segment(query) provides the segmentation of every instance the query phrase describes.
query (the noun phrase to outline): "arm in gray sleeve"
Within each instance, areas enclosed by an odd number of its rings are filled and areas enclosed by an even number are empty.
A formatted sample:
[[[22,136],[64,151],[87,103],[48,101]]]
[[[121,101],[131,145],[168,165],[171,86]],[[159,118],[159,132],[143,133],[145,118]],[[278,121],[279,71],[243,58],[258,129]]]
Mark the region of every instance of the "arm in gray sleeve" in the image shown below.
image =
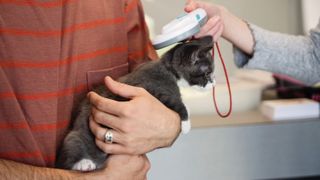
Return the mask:
[[[253,55],[249,56],[234,46],[234,55],[235,63],[238,67],[242,67],[252,69],[259,69],[281,74],[286,74],[309,85],[311,85],[320,82],[320,21],[318,26],[310,31],[310,36],[295,36],[272,32],[263,29],[253,24],[249,24],[249,28],[251,29],[255,42]]]

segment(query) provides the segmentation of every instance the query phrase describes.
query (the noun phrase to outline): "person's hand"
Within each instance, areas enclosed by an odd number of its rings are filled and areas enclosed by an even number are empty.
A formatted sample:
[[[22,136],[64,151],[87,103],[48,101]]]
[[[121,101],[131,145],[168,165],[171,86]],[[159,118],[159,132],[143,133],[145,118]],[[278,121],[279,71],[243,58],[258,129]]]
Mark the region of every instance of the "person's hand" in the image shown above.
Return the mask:
[[[129,101],[117,101],[100,96],[92,91],[87,95],[92,105],[92,114],[90,118],[90,128],[96,139],[96,145],[103,151],[109,154],[144,154],[157,148],[170,146],[174,142],[180,131],[180,118],[178,114],[165,106],[157,99],[150,94],[143,88],[131,86],[114,81],[109,77],[105,77],[105,83],[108,89],[115,94],[129,99]],[[104,137],[107,130],[105,127],[111,128],[114,143],[109,144],[104,142]]]
[[[186,12],[190,12],[198,8],[202,8],[203,9],[207,12],[208,20],[204,26],[201,29],[199,33],[195,35],[195,38],[199,38],[207,35],[211,35],[213,38],[214,42],[215,42],[219,39],[222,34],[224,29],[224,25],[221,11],[222,7],[214,4],[205,2],[192,0],[188,0],[186,4],[184,9]]]
[[[119,180],[146,180],[147,178],[147,173],[150,168],[150,163],[146,155],[133,155],[135,156],[127,155],[110,155],[107,160],[106,162],[106,166],[104,169],[91,173],[86,174],[88,180],[89,179],[98,179]]]
[[[249,27],[247,23],[240,18],[231,13],[229,10],[222,6],[211,3],[204,2],[200,1],[188,0],[184,9],[187,13],[198,8],[203,8],[207,12],[208,18],[207,23],[203,26],[198,34],[194,37],[197,38],[207,35],[211,35],[216,43],[220,36],[227,40],[234,45],[249,55],[252,55],[253,51],[254,41],[253,36]]]

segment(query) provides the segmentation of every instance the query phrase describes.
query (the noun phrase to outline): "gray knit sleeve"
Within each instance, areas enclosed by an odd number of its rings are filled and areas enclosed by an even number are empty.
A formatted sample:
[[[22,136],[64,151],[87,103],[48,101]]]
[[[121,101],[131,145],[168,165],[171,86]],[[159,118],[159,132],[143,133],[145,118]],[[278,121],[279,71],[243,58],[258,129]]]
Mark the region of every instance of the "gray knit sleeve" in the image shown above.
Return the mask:
[[[272,32],[263,29],[253,24],[248,24],[252,32],[255,42],[253,55],[249,56],[234,46],[234,54],[235,64],[239,67],[254,69],[259,69],[281,74],[285,74],[303,82],[308,85],[311,85],[320,82],[320,20],[318,26],[310,31],[310,35],[306,36],[295,36]]]

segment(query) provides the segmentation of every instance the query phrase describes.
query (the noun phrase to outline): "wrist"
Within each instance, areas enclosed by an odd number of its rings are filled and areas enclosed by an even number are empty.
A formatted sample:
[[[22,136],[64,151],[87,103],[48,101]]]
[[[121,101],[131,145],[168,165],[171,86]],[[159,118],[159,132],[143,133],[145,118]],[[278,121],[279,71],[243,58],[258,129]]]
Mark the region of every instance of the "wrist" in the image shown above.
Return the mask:
[[[251,55],[253,51],[253,48],[254,42],[252,33],[248,26],[248,25],[245,21],[238,17],[233,14],[225,8],[221,6],[221,14],[224,25],[224,28],[221,36],[235,46],[249,55]]]
[[[229,20],[231,15],[228,9],[223,6],[218,6],[218,8],[220,12],[221,19],[223,23],[224,26],[223,31],[221,35],[221,37],[225,38],[223,39],[228,39],[227,27],[228,27]]]
[[[171,117],[170,119],[170,123],[168,127],[171,127],[171,132],[173,133],[167,133],[170,134],[168,138],[167,136],[167,141],[165,142],[165,146],[163,147],[167,147],[172,146],[172,145],[175,141],[179,135],[181,131],[181,119],[178,113],[174,112],[173,112]]]
[[[91,180],[95,179],[99,180],[100,179],[105,179],[112,180],[115,178],[113,177],[112,176],[112,172],[111,174],[108,168],[106,168],[98,170],[91,172],[80,173],[83,175],[81,176],[83,180]]]

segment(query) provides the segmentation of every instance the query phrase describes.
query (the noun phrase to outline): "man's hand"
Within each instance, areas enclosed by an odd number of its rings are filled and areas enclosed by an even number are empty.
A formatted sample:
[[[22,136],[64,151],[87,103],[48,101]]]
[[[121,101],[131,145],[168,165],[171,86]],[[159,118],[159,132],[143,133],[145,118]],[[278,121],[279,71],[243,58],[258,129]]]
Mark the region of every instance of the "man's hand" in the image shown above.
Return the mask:
[[[147,173],[150,168],[150,163],[146,155],[137,155],[133,156],[129,155],[110,155],[107,160],[105,169],[95,172],[93,174],[90,174],[88,179],[94,179],[95,176],[98,179],[119,180],[130,180],[128,179],[137,180],[143,180],[147,179]]]
[[[96,144],[101,150],[109,154],[132,154],[136,155],[140,154],[144,154],[157,148],[170,146],[174,142],[180,131],[180,119],[178,114],[165,106],[159,101],[145,90],[143,88],[131,86],[114,81],[110,77],[106,77],[105,84],[110,91],[120,96],[121,96],[131,100],[122,102],[121,102],[102,97],[93,92],[89,92],[88,96],[92,105],[92,114],[90,118],[90,128],[96,138]],[[112,128],[113,138],[114,143],[110,144],[104,142],[104,136],[107,130],[107,129],[101,126],[102,125]]]

